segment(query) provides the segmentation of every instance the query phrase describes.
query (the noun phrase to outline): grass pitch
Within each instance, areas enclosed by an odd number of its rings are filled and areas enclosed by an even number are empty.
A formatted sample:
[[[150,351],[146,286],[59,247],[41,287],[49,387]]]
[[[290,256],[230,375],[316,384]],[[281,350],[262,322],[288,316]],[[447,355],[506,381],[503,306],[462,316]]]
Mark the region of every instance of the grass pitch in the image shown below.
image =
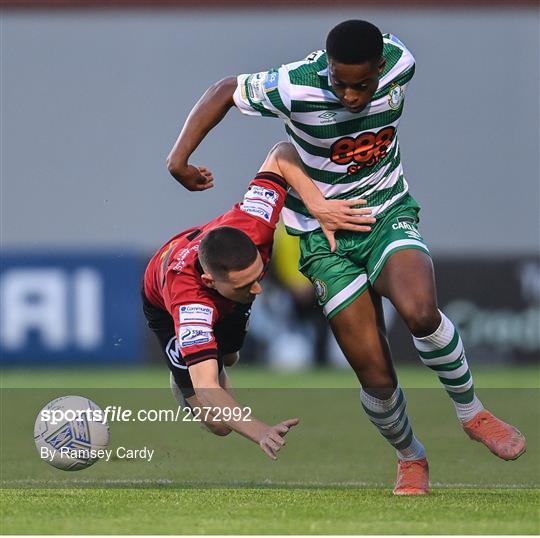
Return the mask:
[[[4,490],[2,532],[7,533],[108,534],[112,533],[135,534],[425,534],[538,534],[538,490],[519,490],[465,489],[437,490],[426,498],[393,498],[388,490],[359,488],[226,488],[138,488],[74,490]]]
[[[111,447],[149,445],[157,452],[151,463],[114,458],[82,471],[69,473],[54,469],[39,459],[32,440],[33,421],[40,408],[49,400],[64,394],[83,394],[103,406],[113,404],[132,409],[172,407],[166,369],[85,371],[4,372],[2,380],[1,528],[1,534],[538,534],[540,530],[539,504],[540,464],[540,406],[537,368],[476,370],[476,383],[485,404],[499,416],[517,425],[528,437],[528,452],[516,462],[502,462],[480,445],[469,441],[457,424],[451,403],[433,375],[420,367],[400,369],[400,379],[406,391],[413,428],[426,446],[430,463],[433,494],[420,498],[394,498],[391,493],[395,475],[395,456],[361,412],[354,375],[347,371],[319,371],[290,374],[271,373],[265,370],[233,369],[230,374],[238,390],[238,401],[252,405],[254,414],[271,423],[297,414],[303,422],[288,436],[288,444],[277,462],[269,461],[255,445],[236,435],[218,439],[192,423],[111,423]]]
[[[60,388],[64,387],[93,388],[159,388],[168,387],[168,368],[155,366],[146,368],[84,368],[56,369],[52,368],[27,370],[23,369],[4,370],[0,378],[0,387],[5,388]],[[261,388],[358,388],[358,381],[350,368],[315,369],[296,371],[276,371],[258,367],[246,367],[239,364],[228,371],[235,387],[252,389]],[[533,366],[514,368],[480,366],[472,368],[476,388],[540,388],[540,369]],[[440,384],[434,373],[420,363],[415,366],[399,366],[397,371],[401,386],[407,388],[440,388]]]

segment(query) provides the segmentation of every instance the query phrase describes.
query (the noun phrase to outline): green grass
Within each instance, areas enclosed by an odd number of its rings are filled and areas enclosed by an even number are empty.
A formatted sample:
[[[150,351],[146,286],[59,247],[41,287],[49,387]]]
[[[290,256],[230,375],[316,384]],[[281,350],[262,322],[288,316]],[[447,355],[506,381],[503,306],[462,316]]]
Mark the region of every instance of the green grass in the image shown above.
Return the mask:
[[[69,473],[57,470],[39,459],[32,440],[33,423],[40,408],[51,399],[66,394],[83,394],[102,406],[115,405],[128,409],[165,409],[175,407],[168,389],[168,377],[166,369],[5,371],[2,378],[0,470],[1,480],[1,533],[10,534],[398,534],[539,534],[540,436],[540,394],[536,369],[476,369],[476,384],[481,398],[489,409],[520,428],[528,436],[528,452],[515,462],[504,462],[491,455],[483,445],[469,441],[457,423],[451,403],[431,372],[419,366],[400,369],[400,379],[406,390],[409,412],[415,432],[428,449],[433,493],[425,498],[394,498],[391,493],[395,475],[395,456],[360,410],[356,379],[348,370],[316,370],[292,373],[278,373],[260,369],[236,368],[230,371],[241,403],[252,406],[254,415],[270,423],[298,415],[302,423],[288,435],[288,443],[277,462],[267,459],[257,446],[235,434],[222,439],[211,435],[193,423],[111,422],[110,448],[147,446],[155,450],[153,462],[120,460],[102,461],[83,471]]]
[[[120,368],[42,369],[4,369],[1,373],[1,386],[5,388],[88,387],[115,388],[159,388],[168,386],[168,370],[164,367],[151,367],[118,369]],[[228,371],[235,387],[244,388],[354,388],[358,386],[357,379],[351,369],[313,369],[289,372],[283,371],[270,371],[266,368],[237,366]],[[534,366],[511,368],[498,366],[492,367],[481,366],[472,368],[476,386],[482,388],[540,388],[540,369]],[[418,388],[436,388],[440,386],[437,377],[427,368],[420,363],[416,365],[398,367],[398,376],[403,387]]]
[[[107,534],[118,532],[125,534],[536,534],[540,531],[538,515],[539,492],[535,490],[440,490],[425,498],[395,498],[387,491],[376,489],[320,488],[314,489],[284,488],[177,489],[161,488],[121,489],[60,490],[3,490],[2,495],[2,534],[28,533],[61,534]]]

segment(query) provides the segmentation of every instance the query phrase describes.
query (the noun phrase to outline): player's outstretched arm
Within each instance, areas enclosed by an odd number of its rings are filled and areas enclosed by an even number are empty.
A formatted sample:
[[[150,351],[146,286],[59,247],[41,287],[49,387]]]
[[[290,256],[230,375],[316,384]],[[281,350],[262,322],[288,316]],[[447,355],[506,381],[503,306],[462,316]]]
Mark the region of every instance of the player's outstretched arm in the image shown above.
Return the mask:
[[[324,196],[304,170],[301,160],[294,146],[288,142],[280,142],[273,147],[259,171],[270,171],[281,175],[285,180],[298,194],[311,214],[319,221],[321,228],[329,243],[332,253],[336,247],[334,234],[338,230],[347,230],[361,232],[369,232],[375,220],[371,215],[371,209],[357,207],[367,203],[365,199],[345,200],[326,200]]]
[[[172,176],[186,188],[191,191],[205,190],[213,186],[213,174],[204,167],[197,167],[189,164],[189,158],[210,130],[221,121],[228,111],[234,104],[233,95],[237,85],[236,77],[228,77],[211,86],[203,95],[196,104],[189,115],[167,159],[167,167]]]
[[[284,437],[292,427],[299,423],[299,418],[289,419],[272,426],[268,425],[252,416],[245,407],[240,405],[232,395],[220,385],[218,378],[218,366],[216,360],[207,360],[189,367],[189,372],[197,399],[203,409],[211,409],[214,423],[217,417],[229,428],[258,444],[263,451],[272,459],[277,459],[278,453],[286,443]],[[204,419],[204,413],[201,414]]]

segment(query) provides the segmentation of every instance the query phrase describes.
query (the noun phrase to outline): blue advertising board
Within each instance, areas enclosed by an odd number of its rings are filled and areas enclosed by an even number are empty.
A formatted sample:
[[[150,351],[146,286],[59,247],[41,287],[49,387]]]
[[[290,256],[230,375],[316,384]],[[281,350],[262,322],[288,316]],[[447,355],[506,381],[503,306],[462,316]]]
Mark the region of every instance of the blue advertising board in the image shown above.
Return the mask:
[[[102,251],[90,252],[63,251],[59,252],[2,252],[0,268],[0,358],[3,365],[63,365],[137,363],[144,359],[142,332],[144,328],[140,302],[140,289],[144,267],[140,256],[122,251]]]

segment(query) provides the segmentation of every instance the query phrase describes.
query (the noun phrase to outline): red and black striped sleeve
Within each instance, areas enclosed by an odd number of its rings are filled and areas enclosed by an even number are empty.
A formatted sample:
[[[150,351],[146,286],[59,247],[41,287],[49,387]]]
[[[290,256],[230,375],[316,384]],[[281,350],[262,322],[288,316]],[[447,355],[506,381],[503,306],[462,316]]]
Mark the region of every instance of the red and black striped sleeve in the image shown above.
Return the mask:
[[[212,359],[218,360],[218,352],[216,347],[212,349],[207,349],[188,354],[183,357],[186,364],[189,367],[204,361]]]

